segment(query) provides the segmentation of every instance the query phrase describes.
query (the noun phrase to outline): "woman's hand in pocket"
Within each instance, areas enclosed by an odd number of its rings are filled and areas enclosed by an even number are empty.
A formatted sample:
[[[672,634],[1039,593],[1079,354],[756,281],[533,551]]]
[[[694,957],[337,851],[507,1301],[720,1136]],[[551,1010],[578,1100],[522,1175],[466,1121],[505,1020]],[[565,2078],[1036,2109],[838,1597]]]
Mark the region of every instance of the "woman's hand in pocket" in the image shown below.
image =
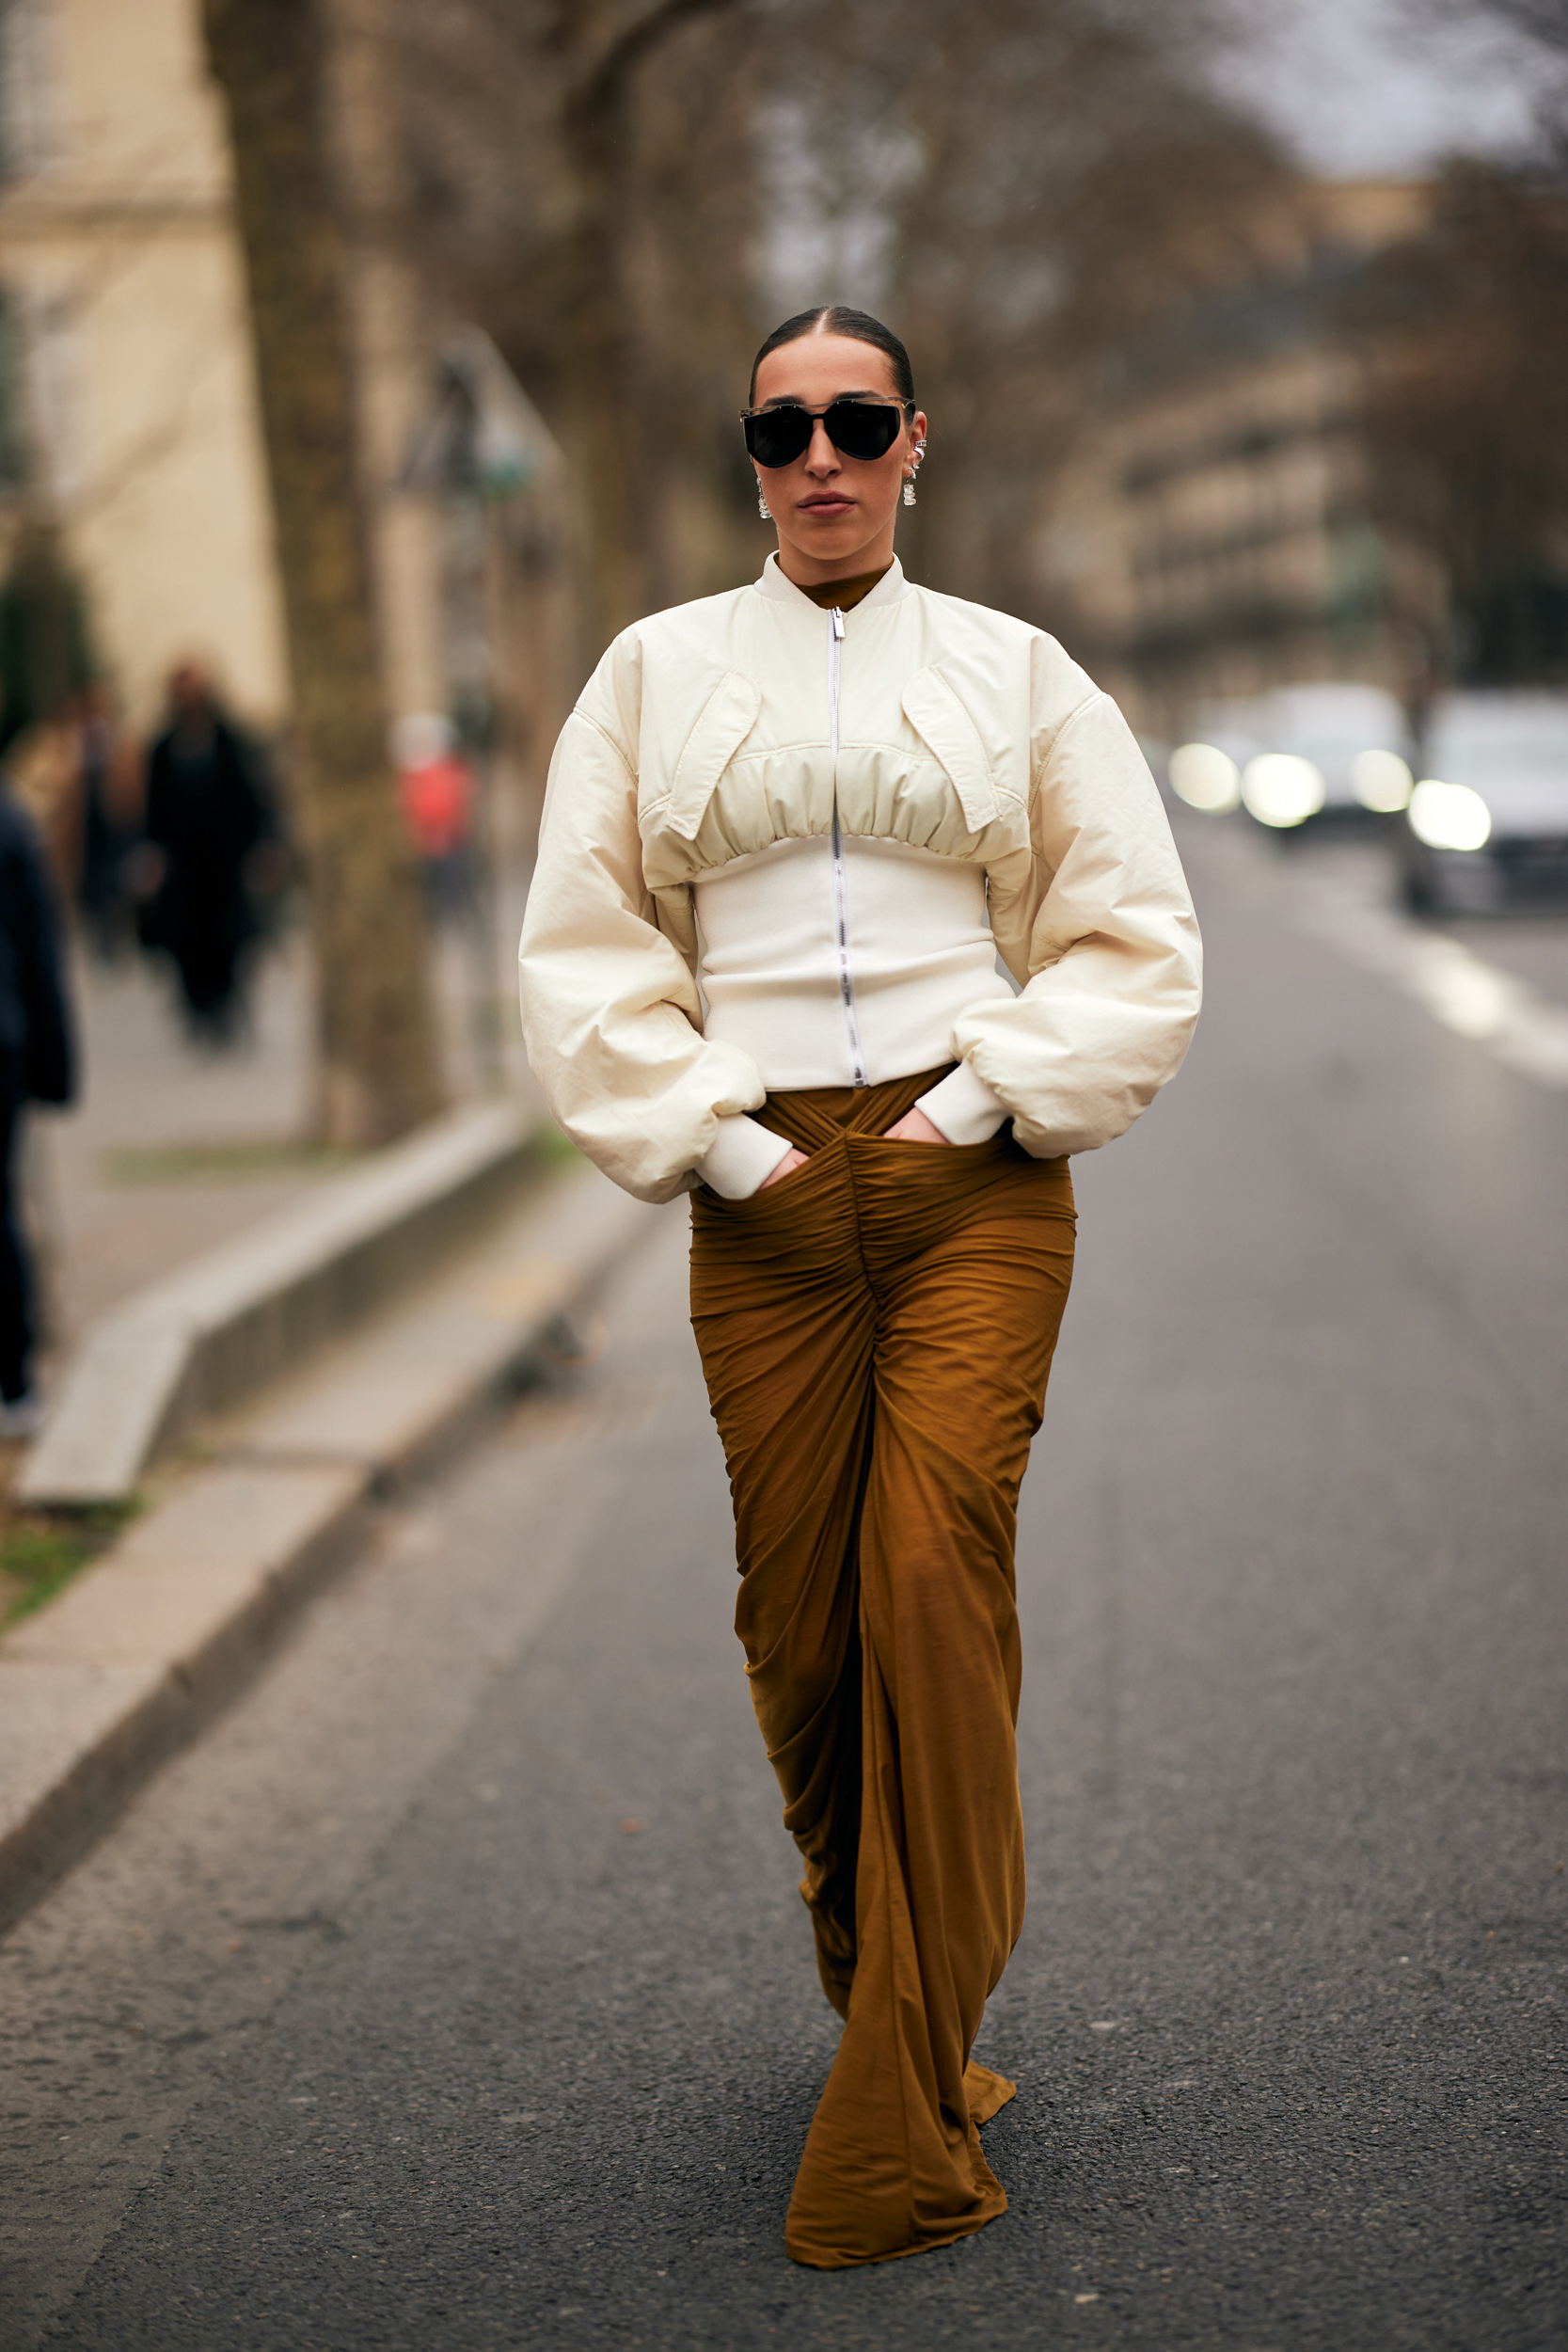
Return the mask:
[[[906,1113],[885,1132],[885,1139],[947,1146],[950,1139],[917,1106]]]
[[[809,1155],[796,1147],[791,1147],[764,1179],[758,1190],[764,1190],[783,1180],[806,1164]]]

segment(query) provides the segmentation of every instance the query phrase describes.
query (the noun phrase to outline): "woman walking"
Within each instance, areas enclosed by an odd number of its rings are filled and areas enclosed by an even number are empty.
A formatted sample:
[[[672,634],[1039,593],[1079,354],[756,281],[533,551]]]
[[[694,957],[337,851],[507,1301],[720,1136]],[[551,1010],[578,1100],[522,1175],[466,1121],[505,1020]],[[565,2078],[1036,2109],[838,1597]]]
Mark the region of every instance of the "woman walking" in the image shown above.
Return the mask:
[[[762,346],[743,422],[763,511],[780,540],[756,584],[653,616],[615,640],[565,726],[554,759],[519,960],[530,1058],[561,1125],[617,1183],[651,1200],[692,1191],[692,1317],[734,1495],[740,1582],[736,1621],[759,1724],[800,1854],[822,1986],[846,2027],[806,2143],[785,2226],[789,2252],[823,2268],[884,2260],[952,2242],[1006,2210],[977,2134],[1015,2088],[970,2056],[984,2010],[1022,1928],[1025,1877],[1014,1740],[1022,1674],[1012,1567],[1017,1500],[1071,1275],[1073,1211],[1068,1159],[1122,1133],[1180,1065],[1198,1008],[1199,948],[1190,900],[1149,771],[1117,710],[1051,638],[1007,616],[911,586],[893,553],[899,498],[911,504],[927,433],[902,342],[865,314],[832,307],[789,320]]]

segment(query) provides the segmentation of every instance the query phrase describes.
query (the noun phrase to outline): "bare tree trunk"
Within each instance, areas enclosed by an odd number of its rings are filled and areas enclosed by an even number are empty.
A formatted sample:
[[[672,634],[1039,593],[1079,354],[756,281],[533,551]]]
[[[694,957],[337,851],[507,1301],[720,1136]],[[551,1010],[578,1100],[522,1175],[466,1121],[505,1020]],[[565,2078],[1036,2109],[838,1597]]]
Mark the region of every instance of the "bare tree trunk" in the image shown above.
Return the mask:
[[[732,8],[736,0],[631,0],[631,6],[580,7],[564,12],[562,49],[566,72],[562,130],[571,183],[572,221],[564,260],[561,359],[562,427],[586,510],[591,558],[583,620],[594,660],[616,632],[648,611],[657,569],[652,544],[657,508],[652,475],[666,461],[650,430],[648,368],[638,332],[630,254],[636,234],[635,88],[638,69],[679,26]]]
[[[595,660],[611,637],[648,610],[652,513],[643,410],[636,395],[642,378],[633,317],[623,264],[626,232],[628,113],[626,77],[613,74],[568,107],[563,138],[573,183],[574,217],[564,278],[566,296],[561,344],[562,416],[584,509],[591,559],[581,614],[589,660]]]
[[[210,61],[227,102],[291,660],[302,807],[309,862],[318,981],[318,1123],[334,1143],[374,1144],[403,1134],[440,1106],[442,1091],[423,917],[388,763],[367,522],[356,464],[356,405],[341,234],[332,182],[325,113],[326,0],[203,0]]]

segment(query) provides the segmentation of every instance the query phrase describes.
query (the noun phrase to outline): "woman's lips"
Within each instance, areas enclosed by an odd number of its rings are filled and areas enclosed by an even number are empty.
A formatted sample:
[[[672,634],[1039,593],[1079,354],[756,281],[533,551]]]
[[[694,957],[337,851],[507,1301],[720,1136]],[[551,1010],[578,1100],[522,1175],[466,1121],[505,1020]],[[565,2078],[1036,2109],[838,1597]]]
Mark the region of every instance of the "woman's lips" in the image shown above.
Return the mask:
[[[826,516],[836,516],[851,511],[855,501],[847,498],[820,498],[800,501],[800,511]]]

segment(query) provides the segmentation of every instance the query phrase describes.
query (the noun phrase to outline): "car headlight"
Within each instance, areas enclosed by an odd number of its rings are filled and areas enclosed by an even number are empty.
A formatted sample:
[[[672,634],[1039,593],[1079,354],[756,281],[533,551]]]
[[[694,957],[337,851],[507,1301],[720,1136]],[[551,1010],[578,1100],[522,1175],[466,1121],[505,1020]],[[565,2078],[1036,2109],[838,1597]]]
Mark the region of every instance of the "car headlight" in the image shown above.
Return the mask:
[[[1352,783],[1356,801],[1370,812],[1389,815],[1404,808],[1412,798],[1413,779],[1410,768],[1398,754],[1383,749],[1369,749],[1357,755],[1352,766]]]
[[[1278,829],[1299,825],[1323,808],[1325,797],[1323,776],[1315,764],[1303,756],[1286,754],[1263,754],[1250,760],[1242,775],[1241,796],[1250,814],[1259,821]]]
[[[1470,787],[1428,778],[1417,784],[1410,799],[1408,816],[1412,831],[1424,845],[1437,850],[1474,851],[1484,846],[1492,831],[1490,809],[1481,795]]]
[[[1236,762],[1215,745],[1196,741],[1180,746],[1169,755],[1168,771],[1172,789],[1186,803],[1197,809],[1212,813],[1233,809],[1240,800],[1241,779]]]

